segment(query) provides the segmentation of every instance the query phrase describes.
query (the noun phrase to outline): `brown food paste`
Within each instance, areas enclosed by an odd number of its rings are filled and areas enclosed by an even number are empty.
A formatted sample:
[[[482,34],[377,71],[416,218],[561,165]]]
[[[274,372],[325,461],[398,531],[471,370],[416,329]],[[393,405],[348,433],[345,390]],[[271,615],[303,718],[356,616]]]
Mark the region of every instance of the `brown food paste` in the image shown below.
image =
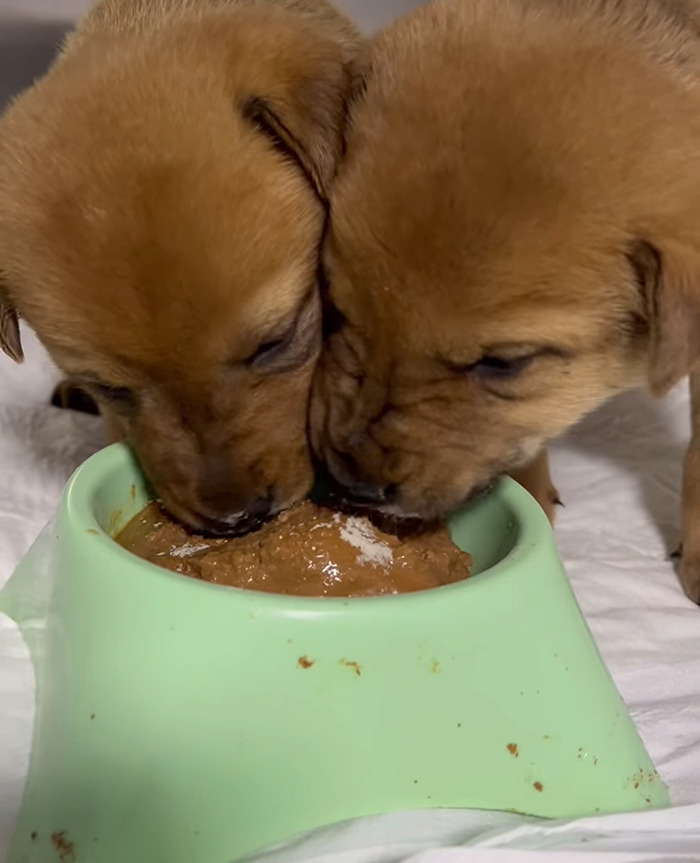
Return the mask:
[[[405,593],[431,589],[468,578],[472,559],[455,545],[445,527],[405,539],[381,531],[365,517],[345,515],[305,501],[288,510],[258,531],[243,537],[223,539],[198,536],[171,520],[156,503],[151,503],[128,524],[117,537],[117,542],[128,550],[159,566],[184,575],[221,585],[273,593],[305,596],[354,597]]]

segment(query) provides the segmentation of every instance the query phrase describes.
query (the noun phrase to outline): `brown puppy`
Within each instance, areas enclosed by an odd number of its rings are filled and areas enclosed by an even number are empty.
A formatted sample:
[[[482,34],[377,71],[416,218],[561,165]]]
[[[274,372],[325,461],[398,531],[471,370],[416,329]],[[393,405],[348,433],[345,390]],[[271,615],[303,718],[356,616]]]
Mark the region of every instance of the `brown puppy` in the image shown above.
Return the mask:
[[[430,518],[444,514],[504,472],[518,472],[551,515],[554,496],[543,446],[618,390],[645,385],[659,395],[690,371],[700,354],[700,44],[695,6],[670,0],[440,0],[391,25],[373,44],[364,90],[352,108],[347,151],[332,198],[331,223],[325,250],[329,332],[311,406],[314,447],[347,498],[398,516]],[[700,602],[700,384],[694,383],[695,434],[685,469],[682,580],[688,595]]]
[[[325,219],[325,197],[341,151],[345,99],[360,41],[356,29],[325,0],[104,0],[83,20],[49,75],[14,104],[0,124],[0,344],[16,361],[22,358],[17,316],[27,319],[60,367],[97,399],[116,436],[128,435],[150,479],[173,513],[197,528],[225,532],[244,531],[307,492],[312,475],[305,432],[308,395],[321,337],[316,283],[317,254]]]

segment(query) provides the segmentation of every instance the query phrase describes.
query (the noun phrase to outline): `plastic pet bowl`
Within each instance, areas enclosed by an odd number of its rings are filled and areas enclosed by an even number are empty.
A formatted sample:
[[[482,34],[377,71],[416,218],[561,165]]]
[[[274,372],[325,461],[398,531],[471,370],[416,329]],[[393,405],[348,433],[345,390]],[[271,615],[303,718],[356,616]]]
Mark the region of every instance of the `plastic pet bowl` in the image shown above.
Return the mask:
[[[513,481],[503,480],[489,497],[457,514],[451,524],[455,540],[475,557],[473,579],[424,593],[353,600],[285,597],[212,586],[159,569],[122,550],[110,537],[147,502],[147,487],[127,447],[107,448],[83,465],[69,483],[57,514],[0,596],[0,607],[18,621],[32,653],[37,679],[37,711],[30,774],[9,863],[224,863],[304,830],[360,816],[415,808],[460,807],[516,811],[544,817],[573,816],[667,805],[668,797],[600,657],[569,587],[545,516],[530,496]]]

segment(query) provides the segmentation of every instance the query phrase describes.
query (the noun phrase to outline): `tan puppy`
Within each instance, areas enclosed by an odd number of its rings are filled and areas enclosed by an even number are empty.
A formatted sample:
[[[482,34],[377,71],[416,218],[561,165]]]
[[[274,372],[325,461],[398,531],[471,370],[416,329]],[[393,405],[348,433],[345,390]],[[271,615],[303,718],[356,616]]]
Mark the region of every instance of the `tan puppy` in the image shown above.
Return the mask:
[[[48,76],[14,104],[0,124],[0,344],[11,357],[22,359],[17,316],[28,320],[61,368],[84,386],[103,408],[116,435],[128,435],[153,484],[173,513],[196,527],[214,532],[243,532],[305,493],[313,477],[305,434],[308,394],[320,342],[319,302],[316,287],[317,255],[325,219],[325,199],[341,150],[346,97],[360,43],[356,29],[325,0],[105,0],[86,16]]]
[[[392,24],[373,46],[364,90],[353,107],[346,155],[332,199],[331,224],[325,250],[329,333],[311,408],[314,446],[345,498],[399,516],[430,518],[446,513],[502,473],[517,471],[551,515],[554,498],[543,446],[618,390],[645,385],[659,395],[691,370],[700,353],[700,40],[693,6],[670,0],[439,0]],[[688,595],[700,602],[700,386],[694,378],[694,436],[685,470],[682,580]]]

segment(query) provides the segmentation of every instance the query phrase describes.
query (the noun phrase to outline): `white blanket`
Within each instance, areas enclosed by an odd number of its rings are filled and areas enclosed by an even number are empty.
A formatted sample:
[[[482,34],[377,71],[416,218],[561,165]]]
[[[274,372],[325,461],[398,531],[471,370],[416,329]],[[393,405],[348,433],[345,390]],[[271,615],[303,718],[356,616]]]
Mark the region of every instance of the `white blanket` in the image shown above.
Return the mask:
[[[618,686],[665,781],[669,784],[676,809],[649,814],[597,818],[566,825],[485,813],[436,812],[388,816],[323,831],[263,858],[269,863],[465,863],[480,861],[527,863],[544,860],[629,863],[633,861],[700,860],[700,610],[684,599],[667,556],[678,540],[677,517],[681,457],[687,433],[687,399],[683,387],[661,404],[636,394],[626,396],[588,420],[556,448],[553,461],[556,480],[565,504],[557,529],[558,541],[575,591]],[[47,401],[57,375],[30,333],[26,339],[28,359],[22,368],[0,359],[0,585],[53,512],[65,481],[80,461],[101,445],[100,425],[92,418],[50,408]],[[33,687],[31,669],[21,640],[10,622],[0,617],[0,861],[8,844],[25,774],[31,734]]]

